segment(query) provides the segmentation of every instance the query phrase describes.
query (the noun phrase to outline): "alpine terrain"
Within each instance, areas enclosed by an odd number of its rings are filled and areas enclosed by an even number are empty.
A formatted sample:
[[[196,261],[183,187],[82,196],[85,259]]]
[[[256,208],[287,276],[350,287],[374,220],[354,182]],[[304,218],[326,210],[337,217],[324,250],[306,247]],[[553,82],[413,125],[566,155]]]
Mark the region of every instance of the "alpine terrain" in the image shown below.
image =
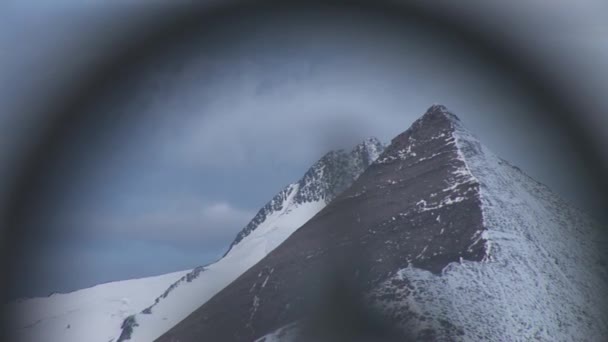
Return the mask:
[[[329,152],[313,165],[300,180],[287,186],[281,191],[258,212],[253,219],[237,236],[224,256],[218,261],[212,264],[194,269],[183,278],[174,283],[142,312],[125,320],[118,341],[151,341],[159,337],[194,311],[244,272],[263,258],[278,246],[302,225],[315,215],[344,190],[379,156],[384,147],[376,138],[369,138],[356,146],[349,152],[341,150]]]
[[[12,316],[10,341],[19,342],[51,342],[60,341],[64,342],[79,341],[104,342],[115,340],[117,331],[126,318],[142,310],[162,291],[178,279],[185,276],[189,271],[182,271],[151,277],[106,283],[69,293],[56,293],[46,297],[22,299],[9,303],[5,309]]]
[[[125,340],[152,341],[168,330],[271,251],[345,189],[379,156],[384,147],[376,138],[370,138],[357,145],[350,151],[337,150],[329,152],[313,165],[300,180],[287,186],[262,208],[247,226],[239,233],[226,254],[218,262],[190,270],[153,277],[107,283],[69,293],[55,294],[48,297],[23,299],[9,303],[7,309],[13,316],[12,340],[19,342],[46,342],[51,341],[74,342],[113,342]]]
[[[327,167],[314,167],[302,181],[288,187],[259,214],[263,218],[241,233],[224,259],[202,270],[195,282],[178,286],[184,293],[170,296],[151,307],[152,315],[138,314],[134,320],[149,332],[166,317],[177,324],[157,340],[162,342],[227,341],[378,341],[382,340],[495,341],[602,341],[608,334],[608,319],[605,313],[608,278],[606,254],[598,247],[599,231],[592,220],[544,186],[493,154],[462,126],[460,120],[443,106],[434,105],[406,131],[394,138],[377,160],[346,189],[325,206],[326,198],[314,195],[320,189],[316,186],[304,192],[310,181],[326,175]],[[137,334],[137,326],[134,331],[138,342],[151,340],[156,334]],[[280,218],[289,211],[293,212],[287,223]],[[307,201],[296,201],[301,193]]]

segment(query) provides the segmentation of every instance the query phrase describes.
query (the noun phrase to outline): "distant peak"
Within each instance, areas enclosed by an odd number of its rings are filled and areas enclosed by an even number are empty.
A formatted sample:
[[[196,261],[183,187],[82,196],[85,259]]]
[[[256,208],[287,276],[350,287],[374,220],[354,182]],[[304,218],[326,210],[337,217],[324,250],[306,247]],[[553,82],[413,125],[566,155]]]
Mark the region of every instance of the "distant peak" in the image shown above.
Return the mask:
[[[441,104],[434,103],[427,111],[427,113],[430,112],[438,112],[436,111],[443,112],[448,112],[448,110],[446,106]]]
[[[345,158],[355,158],[362,153],[365,154],[369,154],[372,159],[375,159],[381,153],[385,146],[380,140],[375,137],[369,137],[364,139],[357,144],[351,149],[348,150],[343,148],[331,150],[321,157],[313,166],[321,164],[325,164],[332,161],[336,159]]]
[[[379,156],[383,151],[386,146],[375,137],[368,137],[360,143],[353,148],[350,153],[352,157],[359,160],[364,163],[365,167],[366,167],[373,163]]]
[[[362,148],[367,148],[372,147],[377,149],[378,148],[382,148],[384,145],[380,140],[375,137],[368,137],[362,141],[353,148],[353,151],[355,151]]]

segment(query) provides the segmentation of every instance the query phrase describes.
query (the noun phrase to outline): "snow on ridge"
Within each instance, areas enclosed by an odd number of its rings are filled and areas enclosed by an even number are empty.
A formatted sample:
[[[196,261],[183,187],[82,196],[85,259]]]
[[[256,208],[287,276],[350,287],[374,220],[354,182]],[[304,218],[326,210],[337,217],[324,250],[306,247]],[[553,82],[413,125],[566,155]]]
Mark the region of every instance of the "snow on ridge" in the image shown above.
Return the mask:
[[[315,178],[307,181],[288,185],[281,197],[277,196],[269,204],[281,208],[264,216],[255,227],[255,234],[249,234],[247,243],[231,250],[219,268],[216,264],[198,267],[194,269],[151,277],[106,283],[68,293],[54,293],[50,297],[22,299],[4,305],[6,310],[12,313],[13,326],[19,329],[9,332],[16,340],[26,342],[57,341],[80,341],[105,342],[132,337],[131,341],[145,341],[152,340],[171,327],[231,281],[277,246],[295,230],[325,206],[326,200],[311,199],[297,202],[295,198],[301,188],[314,186]],[[368,138],[349,153],[341,153],[354,160],[347,166],[353,180],[375,159],[384,146],[376,139]],[[120,326],[126,322],[133,329],[129,337]],[[325,178],[326,165],[321,165],[318,170],[320,179]],[[152,326],[150,334],[142,334],[142,329]],[[170,297],[177,301],[173,305],[165,299]],[[203,291],[201,296],[196,291]]]
[[[608,285],[608,274],[600,247],[596,245],[598,231],[594,230],[594,222],[539,183],[494,155],[463,127],[454,115],[450,115],[459,156],[479,188],[484,230],[478,238],[486,240],[486,256],[482,262],[464,260],[448,264],[439,275],[412,266],[399,270],[395,276],[376,288],[375,293],[393,293],[397,300],[375,303],[386,309],[407,307],[412,314],[408,321],[423,334],[426,328],[436,331],[439,340],[446,338],[465,341],[478,340],[500,341],[506,339],[518,341],[537,340],[600,341],[608,334],[608,318],[604,312],[607,302],[604,293]]]
[[[356,146],[350,151],[330,151],[310,168],[300,180],[287,186],[260,210],[253,220],[239,234],[226,254],[218,261],[205,267],[189,282],[179,281],[166,296],[161,296],[144,312],[137,314],[123,333],[119,341],[150,341],[157,338],[181,321],[248,269],[254,265],[279,245],[301,226],[328,204],[334,198],[351,184],[377,157],[384,147],[376,138],[369,138]]]
[[[366,164],[370,164],[377,159],[384,149],[384,145],[375,137],[371,137],[366,139],[352,149],[351,154],[355,154],[359,151],[363,151],[367,154],[368,158]]]
[[[215,294],[260,260],[277,246],[292,233],[326,205],[324,201],[317,201],[284,206],[284,210],[273,212],[253,231],[240,243],[234,246],[226,256],[205,268],[197,278],[176,288],[165,298],[160,299],[147,313],[136,314],[135,319],[137,324],[132,331],[129,339],[133,341],[150,341],[156,339],[202,305]],[[294,203],[290,201],[297,192],[298,185],[296,183],[285,203]]]
[[[334,150],[327,153],[314,164],[310,168],[299,181],[288,185],[263,207],[258,212],[252,220],[237,235],[225,255],[229,253],[232,248],[238,244],[266,220],[267,216],[278,211],[285,211],[291,205],[309,202],[323,201],[328,203],[351,184],[369,165],[377,159],[385,146],[375,137],[371,137],[364,140],[347,152],[343,150]],[[335,183],[335,178],[342,178],[340,182]],[[340,164],[347,164],[346,168]]]

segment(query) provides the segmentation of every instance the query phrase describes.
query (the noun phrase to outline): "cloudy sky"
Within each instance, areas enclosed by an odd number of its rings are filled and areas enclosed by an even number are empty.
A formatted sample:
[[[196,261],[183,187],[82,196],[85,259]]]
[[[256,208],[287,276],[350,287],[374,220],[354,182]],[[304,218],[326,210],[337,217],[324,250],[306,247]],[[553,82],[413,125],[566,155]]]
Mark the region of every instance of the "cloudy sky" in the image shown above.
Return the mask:
[[[397,30],[390,24],[355,13],[306,14],[239,18],[238,25],[227,25],[214,34],[164,52],[154,60],[143,62],[129,83],[121,85],[95,108],[95,113],[138,113],[134,118],[108,123],[91,139],[89,130],[76,138],[69,169],[49,170],[50,188],[55,194],[53,205],[32,214],[32,224],[50,233],[35,243],[36,255],[20,259],[20,267],[26,270],[17,295],[45,295],[54,291],[69,291],[102,282],[159,274],[189,268],[215,260],[223,253],[236,234],[271,197],[285,185],[298,179],[314,161],[331,149],[347,148],[372,135],[386,142],[405,129],[433,103],[444,103],[490,148],[578,205],[593,210],[587,191],[571,179],[580,176],[576,152],[568,141],[561,139],[554,123],[539,120],[533,115],[541,110],[521,87],[456,41],[439,43],[418,30]],[[120,31],[146,17],[136,1],[127,5],[106,5],[93,1],[78,5],[71,2],[6,2],[0,14],[0,69],[4,80],[0,85],[0,177],[0,188],[10,180],[10,166],[20,149],[36,131],[39,118],[19,111],[27,103],[53,97],[53,89],[94,63],[112,43],[124,38]],[[520,44],[539,48],[538,58],[551,58],[551,66],[560,70],[559,76],[579,82],[581,91],[607,89],[608,26],[601,24],[600,5],[592,1],[573,10],[566,5],[552,6],[537,2],[528,7],[480,7],[464,13],[496,27],[505,41],[521,39]],[[590,91],[588,99],[602,107],[604,99]],[[604,117],[591,115],[592,126],[604,123]]]

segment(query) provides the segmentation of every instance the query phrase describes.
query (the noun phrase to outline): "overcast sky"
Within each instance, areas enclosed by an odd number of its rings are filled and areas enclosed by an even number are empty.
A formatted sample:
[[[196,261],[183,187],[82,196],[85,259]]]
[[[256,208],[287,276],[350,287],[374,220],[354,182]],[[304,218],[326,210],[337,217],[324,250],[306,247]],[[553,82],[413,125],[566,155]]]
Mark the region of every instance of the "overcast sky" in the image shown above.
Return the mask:
[[[133,82],[118,89],[116,96],[95,110],[144,113],[136,120],[117,123],[103,135],[102,145],[74,144],[75,168],[55,171],[71,177],[56,184],[57,201],[49,210],[35,213],[34,223],[52,232],[53,238],[43,242],[35,257],[20,260],[27,273],[17,295],[45,295],[54,291],[69,291],[102,282],[164,273],[212,262],[224,252],[236,234],[268,200],[285,185],[298,179],[314,161],[331,149],[347,148],[372,135],[386,142],[405,129],[433,103],[445,104],[491,149],[581,207],[588,205],[584,190],[571,179],[577,175],[576,155],[570,143],[559,139],[551,122],[534,120],[535,107],[522,89],[458,44],[439,44],[417,31],[393,31],[373,20],[366,23],[359,14],[335,15],[310,16],[239,18],[239,23],[216,33],[224,42],[211,51],[203,48],[210,43],[204,38],[145,65]],[[94,1],[77,6],[67,1],[49,3],[9,2],[0,11],[0,104],[0,175],[6,174],[17,146],[36,130],[36,118],[20,116],[19,108],[32,98],[52,96],[52,84],[65,81],[67,75],[87,67],[107,43],[120,38],[120,29],[133,20],[136,7],[102,6]],[[516,22],[527,43],[539,45],[545,57],[553,56],[555,65],[567,65],[566,74],[586,75],[584,85],[605,90],[608,53],[608,28],[595,13],[600,13],[595,1],[573,10],[564,4],[537,2],[529,8],[480,8],[495,26],[511,27]],[[503,39],[514,39],[510,30]],[[532,30],[531,22],[544,29]],[[599,97],[590,97],[590,101],[604,101]],[[602,124],[605,118],[592,116]],[[71,52],[67,64],[65,51]]]

